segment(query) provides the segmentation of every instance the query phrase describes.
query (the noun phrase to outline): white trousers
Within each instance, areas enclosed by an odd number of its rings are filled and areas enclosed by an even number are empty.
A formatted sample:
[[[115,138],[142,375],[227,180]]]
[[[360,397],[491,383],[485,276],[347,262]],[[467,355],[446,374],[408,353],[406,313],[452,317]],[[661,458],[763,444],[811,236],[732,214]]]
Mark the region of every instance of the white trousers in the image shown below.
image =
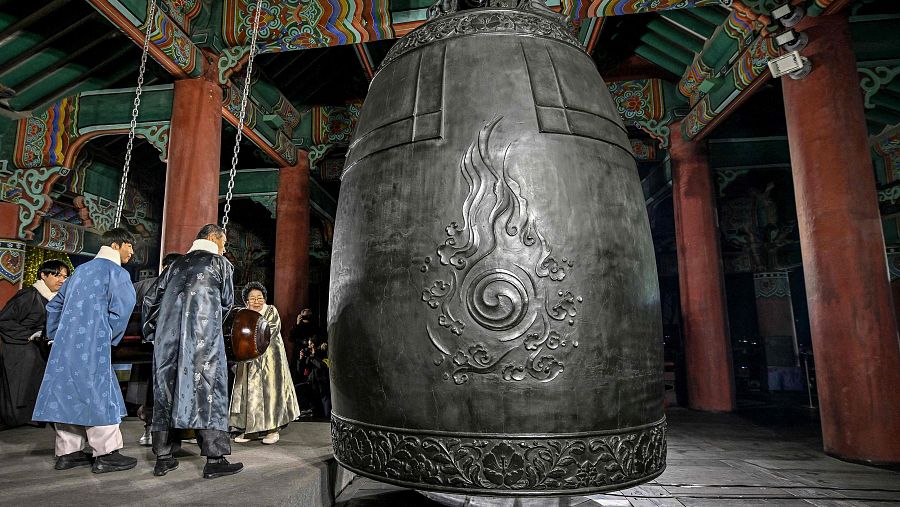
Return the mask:
[[[55,445],[55,456],[60,456],[83,450],[86,442],[94,450],[93,457],[108,454],[123,447],[123,439],[118,424],[102,426],[85,426],[55,423],[56,440]]]

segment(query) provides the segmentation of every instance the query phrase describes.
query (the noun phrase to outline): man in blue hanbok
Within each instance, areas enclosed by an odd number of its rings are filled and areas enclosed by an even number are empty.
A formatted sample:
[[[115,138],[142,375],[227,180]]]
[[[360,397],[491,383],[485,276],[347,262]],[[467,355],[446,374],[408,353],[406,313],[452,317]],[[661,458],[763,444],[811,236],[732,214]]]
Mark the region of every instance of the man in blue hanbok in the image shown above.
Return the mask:
[[[111,347],[122,339],[135,302],[135,293],[128,272],[120,266],[132,257],[134,238],[124,229],[116,228],[104,233],[100,250],[94,259],[78,267],[47,306],[47,334],[53,343],[33,415],[34,421],[55,422],[56,439],[55,450],[57,471],[92,464],[92,472],[99,473],[125,470],[135,467],[137,459],[119,454],[124,442],[118,425],[127,411],[111,363]],[[84,452],[85,440],[94,451],[91,457]]]

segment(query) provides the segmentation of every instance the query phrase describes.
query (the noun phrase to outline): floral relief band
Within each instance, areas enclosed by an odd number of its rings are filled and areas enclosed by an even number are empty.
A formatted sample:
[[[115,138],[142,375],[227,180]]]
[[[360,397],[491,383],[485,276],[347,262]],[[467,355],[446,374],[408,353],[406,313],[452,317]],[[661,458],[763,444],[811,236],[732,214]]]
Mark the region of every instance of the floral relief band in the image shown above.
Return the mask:
[[[341,465],[356,473],[384,482],[413,487],[428,484],[428,489],[494,495],[539,495],[572,494],[622,489],[632,485],[645,482],[661,474],[665,468],[666,446],[666,418],[647,425],[609,431],[546,435],[500,434],[479,434],[414,430],[386,427],[358,422],[332,413],[332,440],[336,458]]]

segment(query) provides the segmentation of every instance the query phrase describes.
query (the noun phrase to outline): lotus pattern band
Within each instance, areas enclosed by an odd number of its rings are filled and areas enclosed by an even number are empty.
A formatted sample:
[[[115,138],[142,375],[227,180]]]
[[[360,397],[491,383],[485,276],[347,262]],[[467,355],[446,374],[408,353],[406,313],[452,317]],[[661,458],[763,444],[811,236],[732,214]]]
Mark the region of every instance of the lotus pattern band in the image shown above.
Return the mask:
[[[332,438],[335,455],[340,464],[354,472],[386,482],[402,485],[430,485],[429,489],[495,495],[530,495],[573,494],[619,489],[650,480],[664,471],[666,452],[666,423],[664,418],[648,425],[609,432],[584,433],[548,436],[520,435],[482,435],[388,428],[357,422],[332,414]]]

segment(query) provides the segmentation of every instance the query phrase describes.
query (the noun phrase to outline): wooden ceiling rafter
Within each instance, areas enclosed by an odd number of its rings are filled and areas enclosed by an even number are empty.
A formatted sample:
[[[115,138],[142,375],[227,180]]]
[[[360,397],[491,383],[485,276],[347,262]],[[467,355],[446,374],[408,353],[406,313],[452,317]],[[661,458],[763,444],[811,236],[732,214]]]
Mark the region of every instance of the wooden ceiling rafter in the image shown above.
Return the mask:
[[[72,0],[53,0],[51,3],[47,4],[25,17],[12,24],[0,32],[0,44],[4,44],[12,37],[48,16],[54,11],[62,7]]]
[[[96,64],[86,73],[81,75],[75,83],[66,83],[28,105],[25,109],[33,109],[45,104],[59,97],[67,95],[91,80],[95,76],[103,74],[113,62],[119,61],[122,56],[129,52],[130,47],[124,47],[115,52],[107,58]],[[117,73],[112,75],[113,81],[117,80],[118,77],[124,77],[133,73],[133,69],[120,69]],[[152,84],[152,81],[146,84]]]
[[[114,30],[95,38],[86,44],[67,54],[65,57],[42,69],[38,72],[17,84],[15,88],[18,94],[22,94],[32,86],[46,78],[61,68],[77,60],[83,55],[93,52],[94,48],[114,38],[118,35]]]
[[[14,58],[0,65],[0,75],[4,74],[10,70],[25,62],[32,57],[50,47],[58,41],[81,28],[87,22],[97,20],[97,13],[92,13],[91,15],[78,19],[39,43],[30,47],[28,50],[21,52]]]

